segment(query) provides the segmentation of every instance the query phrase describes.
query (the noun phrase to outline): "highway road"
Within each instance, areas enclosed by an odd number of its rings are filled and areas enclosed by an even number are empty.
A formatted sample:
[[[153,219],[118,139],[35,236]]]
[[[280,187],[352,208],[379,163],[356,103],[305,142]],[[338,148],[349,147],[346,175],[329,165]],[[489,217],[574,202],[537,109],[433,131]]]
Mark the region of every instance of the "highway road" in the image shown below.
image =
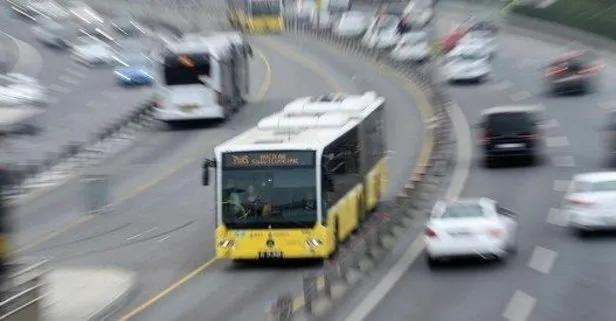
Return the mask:
[[[308,265],[269,268],[247,267],[238,269],[226,262],[213,262],[213,192],[199,185],[201,158],[211,153],[214,145],[255,124],[257,120],[282,108],[286,102],[300,96],[342,91],[357,92],[376,90],[387,99],[388,148],[392,151],[390,160],[392,176],[390,196],[404,185],[422,146],[424,131],[419,111],[409,90],[402,85],[397,78],[380,73],[368,63],[341,53],[313,40],[302,40],[291,35],[252,37],[253,46],[259,49],[263,59],[255,59],[252,75],[256,101],[245,108],[228,123],[210,128],[174,131],[159,127],[140,134],[134,147],[93,171],[97,173],[112,173],[117,203],[113,213],[97,218],[84,218],[82,208],[82,185],[76,180],[26,206],[19,211],[19,226],[16,240],[20,255],[49,257],[55,266],[91,266],[114,265],[138,271],[141,279],[141,291],[126,312],[137,320],[194,320],[252,320],[263,317],[264,303],[283,289],[299,289],[300,272],[318,267]],[[178,280],[186,283],[172,291],[168,287]],[[149,300],[158,293],[161,300]],[[196,269],[191,278],[182,278]]]
[[[447,265],[437,270],[430,271],[420,254],[399,280],[393,270],[378,275],[381,280],[370,283],[356,292],[356,296],[340,307],[334,319],[349,321],[411,320],[434,321],[475,321],[479,320],[542,321],[613,320],[616,313],[613,303],[616,296],[613,273],[616,266],[614,240],[610,235],[581,240],[563,227],[565,220],[559,211],[564,189],[574,173],[603,170],[609,167],[597,128],[601,125],[605,109],[614,103],[616,95],[610,88],[616,74],[616,61],[606,58],[601,87],[592,95],[554,98],[545,96],[541,80],[541,69],[549,59],[576,46],[568,42],[554,39],[550,43],[511,34],[500,34],[499,39],[499,51],[494,66],[494,77],[486,85],[451,88],[451,93],[471,123],[476,121],[482,109],[498,105],[537,104],[544,106],[547,119],[544,128],[547,148],[543,165],[532,167],[507,167],[488,170],[479,166],[478,153],[471,160],[459,159],[460,163],[471,162],[471,173],[461,197],[487,196],[520,213],[519,254],[503,265],[464,263]],[[437,22],[437,28],[442,35],[455,21],[462,21],[466,16],[460,7],[456,7],[457,12],[442,10]],[[408,251],[417,254],[421,248],[419,241]],[[389,289],[384,284],[394,284],[393,288]],[[373,304],[382,299],[372,310]]]
[[[25,74],[36,78],[49,89],[50,100],[45,112],[34,121],[43,131],[37,136],[19,136],[3,140],[3,151],[0,155],[0,162],[36,162],[54,153],[60,152],[63,146],[70,143],[80,143],[89,141],[94,133],[103,127],[129,113],[142,102],[150,97],[152,91],[148,88],[124,89],[116,86],[111,68],[90,69],[73,61],[67,52],[48,48],[35,40],[31,31],[32,23],[16,17],[4,6],[0,9],[0,25],[1,37],[11,39],[16,48],[17,58],[10,71]]]

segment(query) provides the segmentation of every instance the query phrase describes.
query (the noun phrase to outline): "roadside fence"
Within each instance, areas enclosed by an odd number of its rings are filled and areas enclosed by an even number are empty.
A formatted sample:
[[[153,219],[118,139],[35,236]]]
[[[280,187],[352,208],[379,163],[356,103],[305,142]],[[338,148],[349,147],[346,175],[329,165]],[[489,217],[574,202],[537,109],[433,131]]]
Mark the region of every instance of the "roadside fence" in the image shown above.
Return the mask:
[[[426,163],[420,164],[396,199],[377,211],[362,226],[360,230],[341,246],[335,258],[326,262],[320,271],[307,273],[302,278],[302,293],[285,293],[273,301],[266,309],[268,320],[282,321],[312,319],[318,319],[330,312],[332,301],[339,299],[354,285],[379,264],[396,244],[398,236],[416,226],[417,218],[427,212],[439,194],[450,168],[455,144],[451,121],[448,111],[451,101],[440,79],[436,65],[430,61],[420,64],[397,61],[390,58],[388,50],[384,50],[366,47],[356,38],[351,39],[339,37],[325,29],[315,29],[299,21],[290,21],[287,26],[287,32],[303,37],[311,37],[334,46],[343,51],[352,53],[371,61],[379,67],[391,70],[419,87],[433,109],[430,119],[426,119],[426,133],[429,143],[430,155]]]

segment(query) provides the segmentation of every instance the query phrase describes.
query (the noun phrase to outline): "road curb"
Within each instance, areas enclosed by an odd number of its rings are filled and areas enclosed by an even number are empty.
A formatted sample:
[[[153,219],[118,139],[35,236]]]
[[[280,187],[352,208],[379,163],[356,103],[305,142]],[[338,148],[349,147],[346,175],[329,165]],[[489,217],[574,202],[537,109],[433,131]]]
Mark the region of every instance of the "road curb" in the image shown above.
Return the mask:
[[[140,286],[136,272],[124,272],[133,274],[131,283],[124,292],[121,293],[109,303],[98,311],[90,316],[88,318],[86,321],[110,321],[115,320],[114,315],[129,304],[132,299],[138,294]]]

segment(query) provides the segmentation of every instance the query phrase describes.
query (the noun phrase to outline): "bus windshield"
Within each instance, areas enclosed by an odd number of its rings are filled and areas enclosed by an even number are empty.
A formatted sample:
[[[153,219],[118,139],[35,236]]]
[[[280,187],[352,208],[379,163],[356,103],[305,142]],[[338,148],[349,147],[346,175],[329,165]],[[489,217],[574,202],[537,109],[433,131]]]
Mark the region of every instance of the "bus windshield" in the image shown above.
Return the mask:
[[[268,0],[264,1],[250,1],[250,14],[254,16],[277,15],[281,14],[281,6],[279,1],[273,1]]]
[[[199,78],[205,76],[210,78],[210,68],[209,55],[205,54],[192,54],[190,55],[170,55],[164,58],[164,77],[163,77],[165,85],[169,86],[188,85],[199,84],[203,85],[203,82]]]
[[[317,221],[316,174],[313,152],[290,152],[305,154],[297,158],[308,162],[276,164],[272,166],[271,161],[266,165],[239,165],[223,166],[221,183],[222,221],[228,228],[277,228],[312,227]]]

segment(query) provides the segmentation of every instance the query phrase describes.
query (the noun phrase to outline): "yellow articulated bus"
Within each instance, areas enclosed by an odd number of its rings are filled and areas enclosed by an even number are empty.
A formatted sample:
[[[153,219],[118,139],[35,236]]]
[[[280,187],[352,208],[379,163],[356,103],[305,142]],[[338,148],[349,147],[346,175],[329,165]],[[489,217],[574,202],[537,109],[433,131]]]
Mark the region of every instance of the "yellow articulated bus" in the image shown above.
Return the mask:
[[[372,91],[361,95],[336,94],[318,97],[302,97],[290,103],[280,112],[260,120],[256,126],[215,148],[215,159],[204,160],[202,183],[210,186],[210,169],[214,168],[215,176],[213,184],[215,189],[216,213],[215,245],[217,258],[237,260],[315,258],[327,258],[335,252],[339,244],[350,236],[377,206],[387,188],[388,168],[385,156],[384,116],[385,100]]]
[[[259,32],[280,32],[284,30],[283,4],[281,0],[227,0],[227,18],[230,24],[234,27],[248,33]]]

